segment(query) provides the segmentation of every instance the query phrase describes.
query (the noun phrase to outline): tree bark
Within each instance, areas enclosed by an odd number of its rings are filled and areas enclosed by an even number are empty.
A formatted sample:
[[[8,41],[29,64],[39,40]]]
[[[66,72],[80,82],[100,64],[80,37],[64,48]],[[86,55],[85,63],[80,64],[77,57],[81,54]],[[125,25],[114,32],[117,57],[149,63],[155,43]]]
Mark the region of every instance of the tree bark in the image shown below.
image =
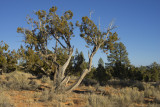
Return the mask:
[[[1,68],[0,70],[0,75],[4,74],[3,73],[3,70]]]
[[[69,51],[69,56],[67,60],[63,66],[59,67],[59,69],[58,69],[56,78],[58,79],[55,80],[55,84],[56,88],[55,86],[55,92],[57,93],[62,92],[66,89],[64,88],[68,82],[70,78],[70,77],[65,76],[65,72],[67,67],[68,67],[70,61],[73,53],[73,52],[72,48],[70,52]]]
[[[64,76],[66,69],[68,66],[72,57],[73,52],[72,48],[70,52],[69,51],[69,55],[68,59],[64,65],[63,65],[61,69],[62,69],[62,75],[60,76],[64,77]]]
[[[74,89],[78,87],[84,78],[91,70],[92,65],[92,61],[93,57],[99,48],[99,46],[95,46],[92,51],[91,55],[89,57],[89,64],[88,69],[85,69],[81,75],[75,83],[75,84],[72,85],[68,88],[66,88],[66,92],[70,92]]]
[[[66,88],[66,92],[68,93],[72,91],[73,89],[77,88],[82,81],[86,75],[88,73],[89,73],[88,69],[85,69],[79,78],[76,82],[76,83],[72,85],[68,88]]]
[[[53,80],[55,85],[55,82],[57,78],[57,71],[58,67],[56,66],[55,68]],[[55,53],[54,60],[57,61],[57,53],[58,41],[56,41],[55,49]]]

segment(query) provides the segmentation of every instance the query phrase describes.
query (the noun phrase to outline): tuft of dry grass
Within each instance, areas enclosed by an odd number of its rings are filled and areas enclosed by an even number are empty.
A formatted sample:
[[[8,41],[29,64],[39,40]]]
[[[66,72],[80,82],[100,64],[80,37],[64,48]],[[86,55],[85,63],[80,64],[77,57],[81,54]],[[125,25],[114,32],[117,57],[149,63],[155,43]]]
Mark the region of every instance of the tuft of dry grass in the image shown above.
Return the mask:
[[[4,90],[1,86],[0,89],[0,107],[13,107],[15,106],[11,103],[10,98],[5,95],[4,91],[5,89]]]
[[[40,96],[39,101],[43,102],[48,101],[53,101],[66,102],[68,97],[68,95],[66,94],[58,94],[54,93],[54,90],[52,89],[46,89],[43,91],[42,92]]]
[[[111,101],[108,97],[100,95],[92,94],[93,95],[89,95],[88,98],[88,103],[87,107],[105,107],[107,104],[108,107],[112,107],[113,103],[112,101],[111,103]]]

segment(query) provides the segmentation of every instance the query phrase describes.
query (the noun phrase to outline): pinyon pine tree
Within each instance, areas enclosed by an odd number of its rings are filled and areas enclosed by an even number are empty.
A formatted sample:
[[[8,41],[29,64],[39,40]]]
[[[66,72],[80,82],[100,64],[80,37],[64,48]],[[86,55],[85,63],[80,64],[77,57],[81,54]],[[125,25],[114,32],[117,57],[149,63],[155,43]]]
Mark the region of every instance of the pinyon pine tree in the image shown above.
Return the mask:
[[[123,79],[127,78],[128,76],[128,70],[127,68],[130,64],[130,62],[128,58],[128,54],[126,50],[126,48],[122,42],[118,42],[120,43],[115,43],[113,47],[114,47],[114,49],[110,51],[110,55],[108,57],[108,61],[109,61],[111,66],[112,66],[114,71],[112,72],[113,76]]]

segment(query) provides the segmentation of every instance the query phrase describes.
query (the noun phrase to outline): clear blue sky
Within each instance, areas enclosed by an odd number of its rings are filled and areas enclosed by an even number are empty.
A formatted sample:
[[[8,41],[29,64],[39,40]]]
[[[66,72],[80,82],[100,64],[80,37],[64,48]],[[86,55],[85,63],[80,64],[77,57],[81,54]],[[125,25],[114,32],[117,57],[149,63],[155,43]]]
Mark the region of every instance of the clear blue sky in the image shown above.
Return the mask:
[[[73,22],[80,21],[82,16],[89,16],[89,10],[93,10],[92,18],[98,26],[98,19],[100,16],[101,28],[102,30],[107,26],[112,19],[115,19],[115,24],[119,27],[115,30],[118,34],[121,42],[123,42],[126,47],[129,54],[129,58],[132,64],[137,66],[142,65],[148,65],[155,61],[160,64],[160,0],[0,0],[0,41],[2,40],[9,44],[10,49],[18,49],[20,46],[22,38],[22,35],[16,32],[17,27],[28,27],[25,20],[27,15],[33,16],[33,11],[42,10],[42,9],[47,10],[54,5],[58,7],[58,14],[61,15],[65,10],[70,10],[74,13]],[[87,55],[87,50],[84,46],[84,41],[79,37],[79,31],[76,27],[75,32],[76,37],[73,39],[72,43],[76,49],[77,48],[84,53],[86,60],[88,60]],[[101,56],[106,63],[107,61],[107,56],[100,51],[94,57],[93,63],[95,67],[99,59]]]

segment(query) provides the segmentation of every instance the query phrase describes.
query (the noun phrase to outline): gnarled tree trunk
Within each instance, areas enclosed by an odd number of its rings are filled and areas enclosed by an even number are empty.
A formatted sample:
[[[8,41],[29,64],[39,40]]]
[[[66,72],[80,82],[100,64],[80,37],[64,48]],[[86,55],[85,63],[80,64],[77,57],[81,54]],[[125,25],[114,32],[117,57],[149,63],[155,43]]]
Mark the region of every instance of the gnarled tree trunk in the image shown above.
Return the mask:
[[[65,88],[64,88],[68,82],[70,78],[69,76],[65,76],[65,73],[66,69],[68,66],[70,62],[73,52],[72,48],[70,52],[69,51],[69,56],[67,60],[64,65],[59,67],[57,70],[55,82],[54,87],[55,85],[55,92],[59,93],[60,92],[64,92],[65,90]]]
[[[3,70],[1,68],[0,70],[0,75],[4,74],[3,73]]]
[[[92,65],[92,61],[93,57],[99,48],[99,46],[95,46],[93,49],[93,50],[90,56],[89,57],[89,64],[88,68],[83,70],[83,72],[80,77],[79,77],[75,83],[67,88],[66,87],[66,92],[70,92],[74,89],[78,87],[84,78],[91,70]]]

